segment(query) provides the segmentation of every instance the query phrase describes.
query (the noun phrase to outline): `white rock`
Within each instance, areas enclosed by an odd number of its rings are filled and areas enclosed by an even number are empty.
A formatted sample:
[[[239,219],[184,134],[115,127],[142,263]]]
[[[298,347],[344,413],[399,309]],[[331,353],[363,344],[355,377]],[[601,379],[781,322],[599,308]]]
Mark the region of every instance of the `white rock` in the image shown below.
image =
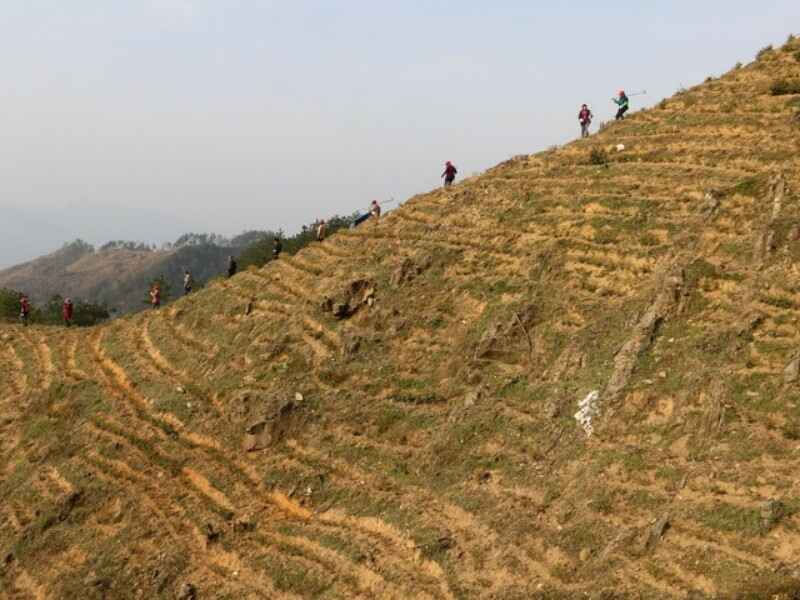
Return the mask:
[[[588,394],[585,398],[578,403],[578,412],[575,413],[574,417],[579,424],[584,430],[589,438],[593,432],[593,419],[600,414],[599,402],[600,398],[600,393],[597,389]]]

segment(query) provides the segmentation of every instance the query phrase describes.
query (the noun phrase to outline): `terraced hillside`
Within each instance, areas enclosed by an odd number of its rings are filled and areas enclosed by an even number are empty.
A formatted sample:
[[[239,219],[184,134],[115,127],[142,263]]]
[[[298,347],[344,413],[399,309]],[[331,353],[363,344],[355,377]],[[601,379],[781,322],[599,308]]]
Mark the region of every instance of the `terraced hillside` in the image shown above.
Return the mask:
[[[712,598],[788,598],[800,573],[800,354],[798,350],[800,223],[799,95],[770,95],[775,80],[800,78],[799,43],[792,42],[743,67],[560,149],[514,159],[451,188],[415,197],[386,217],[205,289],[158,312],[139,314],[90,331],[5,327],[0,335],[0,595],[10,598]],[[591,422],[582,427],[573,416],[588,397]]]

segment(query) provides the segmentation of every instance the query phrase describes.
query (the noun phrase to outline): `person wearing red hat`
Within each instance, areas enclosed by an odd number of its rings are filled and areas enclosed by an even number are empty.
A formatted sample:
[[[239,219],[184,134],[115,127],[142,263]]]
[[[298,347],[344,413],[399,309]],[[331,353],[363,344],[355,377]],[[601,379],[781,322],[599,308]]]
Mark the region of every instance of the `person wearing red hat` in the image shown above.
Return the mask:
[[[581,138],[589,137],[589,127],[592,121],[593,115],[589,108],[587,104],[583,104],[580,111],[578,115],[581,128]]]
[[[456,167],[450,162],[452,161],[447,161],[445,165],[445,169],[441,176],[444,178],[444,187],[450,187],[454,181],[457,171]]]
[[[74,308],[73,303],[70,298],[66,298],[63,303],[62,312],[63,319],[66,327],[70,327],[72,325]]]
[[[618,98],[612,98],[612,101],[616,103],[618,107],[618,110],[615,119],[618,120],[623,120],[625,114],[629,108],[629,100],[623,89],[618,92]]]

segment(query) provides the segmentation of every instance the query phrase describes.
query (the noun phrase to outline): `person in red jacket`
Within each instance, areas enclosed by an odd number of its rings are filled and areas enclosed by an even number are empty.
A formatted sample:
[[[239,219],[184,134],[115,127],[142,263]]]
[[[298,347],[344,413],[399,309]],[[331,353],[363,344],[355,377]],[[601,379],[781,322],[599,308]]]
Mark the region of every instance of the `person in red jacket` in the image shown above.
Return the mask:
[[[23,325],[27,327],[31,308],[29,298],[25,294],[21,294],[20,299],[20,319]]]
[[[457,173],[457,168],[450,162],[452,161],[447,161],[445,165],[445,169],[441,176],[444,178],[444,186],[447,187],[451,186],[454,180]]]
[[[73,303],[70,298],[65,298],[62,309],[62,314],[66,328],[72,326],[74,308]]]

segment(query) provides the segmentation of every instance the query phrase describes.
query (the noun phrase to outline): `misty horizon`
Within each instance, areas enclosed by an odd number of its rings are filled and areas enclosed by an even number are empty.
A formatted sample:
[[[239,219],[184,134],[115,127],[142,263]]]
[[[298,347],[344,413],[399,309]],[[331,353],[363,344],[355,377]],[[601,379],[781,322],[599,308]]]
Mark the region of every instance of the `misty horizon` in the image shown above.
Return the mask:
[[[78,238],[95,245],[119,239],[161,244],[188,232],[211,232],[229,236],[251,229],[295,231],[316,219],[364,210],[372,199],[402,201],[438,186],[444,161],[453,160],[461,178],[478,173],[514,155],[531,153],[578,138],[577,110],[584,101],[594,108],[596,125],[614,116],[610,96],[620,88],[648,93],[631,99],[634,112],[733,67],[732,61],[750,62],[762,46],[784,42],[794,2],[672,2],[663,6],[625,7],[624,15],[587,2],[541,7],[515,0],[491,8],[479,2],[442,2],[427,6],[305,2],[288,5],[268,2],[226,8],[209,0],[150,0],[136,4],[88,2],[77,8],[50,0],[31,3],[11,0],[0,11],[0,64],[3,68],[3,175],[0,190],[0,268],[35,258]]]

